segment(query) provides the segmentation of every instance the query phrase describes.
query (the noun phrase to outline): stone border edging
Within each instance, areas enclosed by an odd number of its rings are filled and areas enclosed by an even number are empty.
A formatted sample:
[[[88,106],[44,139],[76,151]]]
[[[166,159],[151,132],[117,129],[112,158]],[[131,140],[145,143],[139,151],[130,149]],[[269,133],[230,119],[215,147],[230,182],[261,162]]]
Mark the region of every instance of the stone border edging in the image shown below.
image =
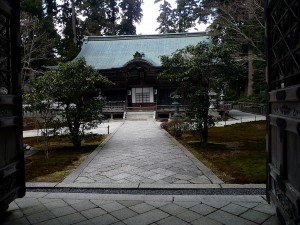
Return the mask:
[[[77,168],[62,181],[61,183],[71,183],[75,181],[79,175],[84,169],[94,158],[98,153],[104,146],[115,134],[124,123],[124,120],[114,131],[112,134],[108,135],[108,137],[92,152]]]
[[[218,177],[207,167],[200,161],[194,157],[194,155],[190,152],[180,143],[165,130],[162,128],[154,121],[154,122],[170,139],[170,140],[178,146],[190,160],[194,163],[213,184],[223,184],[224,182]]]

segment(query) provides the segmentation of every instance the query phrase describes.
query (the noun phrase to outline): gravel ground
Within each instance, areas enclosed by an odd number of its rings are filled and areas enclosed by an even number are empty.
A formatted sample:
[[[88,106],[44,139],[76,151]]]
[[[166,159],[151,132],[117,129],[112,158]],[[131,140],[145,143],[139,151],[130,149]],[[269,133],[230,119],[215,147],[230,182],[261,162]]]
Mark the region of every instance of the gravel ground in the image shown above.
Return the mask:
[[[263,188],[228,188],[224,189],[218,188],[214,188],[192,189],[123,189],[125,188],[119,189],[105,189],[83,188],[27,188],[27,192],[39,192],[62,193],[85,193],[108,194],[116,194],[151,195],[265,195],[266,190]]]

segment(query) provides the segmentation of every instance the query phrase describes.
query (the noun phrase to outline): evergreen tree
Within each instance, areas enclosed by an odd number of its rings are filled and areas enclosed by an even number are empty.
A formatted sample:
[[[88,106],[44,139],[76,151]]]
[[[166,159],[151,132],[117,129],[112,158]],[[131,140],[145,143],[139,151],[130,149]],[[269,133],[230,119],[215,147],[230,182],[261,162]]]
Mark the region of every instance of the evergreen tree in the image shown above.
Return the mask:
[[[196,1],[194,0],[177,0],[176,3],[177,3],[177,7],[175,11],[176,12],[177,22],[176,26],[177,30],[177,32],[187,32],[189,28],[191,28],[195,26],[196,17],[195,16],[195,10],[197,7]]]
[[[122,0],[120,4],[120,9],[122,10],[121,15],[121,22],[119,26],[119,34],[124,35],[132,35],[136,34],[136,28],[134,23],[139,23],[141,20],[143,15],[141,5],[143,4],[143,0]]]
[[[43,8],[43,4],[42,0],[21,0],[20,3],[21,11],[25,12],[29,14],[38,18],[38,19],[42,19],[44,16]]]
[[[156,30],[160,32],[158,33],[175,33],[176,31],[176,18],[175,13],[170,4],[167,0],[164,0],[162,4],[160,4],[160,14],[157,19],[158,24],[159,22],[159,26]],[[157,3],[161,1],[162,0],[156,0],[155,3]]]

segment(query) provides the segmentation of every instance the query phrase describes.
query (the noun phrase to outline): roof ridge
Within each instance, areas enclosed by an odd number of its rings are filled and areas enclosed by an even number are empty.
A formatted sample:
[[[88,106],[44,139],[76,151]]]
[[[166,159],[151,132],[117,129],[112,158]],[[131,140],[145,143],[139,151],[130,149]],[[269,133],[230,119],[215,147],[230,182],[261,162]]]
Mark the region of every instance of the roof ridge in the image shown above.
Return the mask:
[[[191,32],[189,33],[173,33],[161,34],[157,34],[137,35],[125,35],[105,36],[86,36],[83,38],[83,42],[87,43],[89,41],[104,41],[111,40],[109,41],[116,40],[127,40],[146,39],[150,39],[169,38],[178,38],[183,37],[181,38],[188,37],[205,36],[209,36],[207,32]]]

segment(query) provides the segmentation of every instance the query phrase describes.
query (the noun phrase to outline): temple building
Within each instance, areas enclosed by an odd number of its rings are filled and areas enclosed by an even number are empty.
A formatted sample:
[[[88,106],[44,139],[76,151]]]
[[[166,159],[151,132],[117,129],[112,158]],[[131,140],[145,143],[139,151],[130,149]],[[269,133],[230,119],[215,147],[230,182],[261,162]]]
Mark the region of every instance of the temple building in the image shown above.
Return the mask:
[[[98,70],[115,84],[103,90],[102,95],[106,98],[107,104],[104,110],[104,113],[116,114],[135,109],[152,109],[161,113],[165,113],[172,108],[172,100],[170,95],[176,88],[175,84],[167,80],[159,78],[158,75],[161,71],[161,62],[160,57],[164,55],[170,55],[178,49],[184,48],[189,45],[195,45],[201,42],[211,42],[211,37],[206,33],[183,33],[167,34],[145,35],[119,36],[89,36],[84,38],[82,48],[80,52],[76,58],[84,57],[87,63]]]

